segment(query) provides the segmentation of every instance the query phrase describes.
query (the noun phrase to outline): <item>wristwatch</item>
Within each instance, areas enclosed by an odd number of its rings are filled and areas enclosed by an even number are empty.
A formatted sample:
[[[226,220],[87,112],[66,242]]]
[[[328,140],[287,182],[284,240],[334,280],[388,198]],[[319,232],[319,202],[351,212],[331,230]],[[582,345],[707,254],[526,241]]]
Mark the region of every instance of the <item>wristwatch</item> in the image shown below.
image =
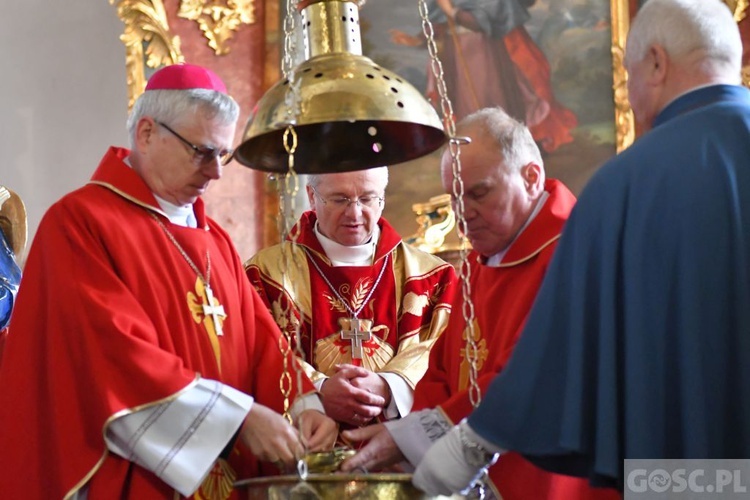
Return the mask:
[[[499,453],[490,452],[480,444],[472,440],[467,434],[463,425],[459,425],[459,433],[463,450],[464,457],[469,466],[480,468],[487,467],[494,464],[497,460],[499,456]]]

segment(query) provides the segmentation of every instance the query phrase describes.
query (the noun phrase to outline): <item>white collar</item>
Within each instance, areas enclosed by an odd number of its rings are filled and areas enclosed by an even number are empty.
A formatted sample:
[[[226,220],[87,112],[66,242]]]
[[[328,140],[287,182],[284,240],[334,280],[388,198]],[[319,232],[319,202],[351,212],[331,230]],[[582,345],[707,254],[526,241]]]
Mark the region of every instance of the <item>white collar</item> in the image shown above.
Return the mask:
[[[180,206],[174,204],[154,194],[154,196],[159,205],[172,223],[184,227],[197,228],[197,220],[194,214],[193,205],[191,204]]]
[[[353,246],[348,246],[342,245],[332,240],[324,235],[320,232],[316,221],[314,232],[324,251],[334,267],[345,266],[363,267],[373,265],[373,260],[377,244],[380,234],[379,226],[376,224],[370,239],[365,244]]]
[[[197,226],[197,220],[194,214],[193,205],[191,204],[180,206],[172,203],[152,193],[160,207],[167,216],[171,223],[185,227],[196,228]],[[122,160],[126,165],[132,169],[132,165],[128,156]]]

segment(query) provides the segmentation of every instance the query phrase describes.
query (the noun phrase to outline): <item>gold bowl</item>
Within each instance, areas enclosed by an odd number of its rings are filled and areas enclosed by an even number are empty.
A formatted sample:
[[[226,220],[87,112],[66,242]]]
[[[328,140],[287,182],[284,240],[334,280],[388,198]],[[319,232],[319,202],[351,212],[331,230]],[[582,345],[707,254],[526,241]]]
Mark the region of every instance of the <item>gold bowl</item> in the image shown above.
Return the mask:
[[[431,498],[411,484],[412,475],[403,473],[380,473],[364,474],[330,473],[324,474],[312,473],[304,481],[299,475],[289,475],[249,479],[235,483],[235,488],[239,493],[239,498],[253,500],[346,500],[350,499],[363,500],[415,500]]]
[[[430,498],[411,484],[412,475],[404,473],[348,473],[336,472],[345,459],[355,454],[356,450],[348,448],[337,448],[331,451],[306,454],[300,461],[298,474],[291,474],[242,480],[234,484],[241,498],[251,500],[343,500],[347,499],[370,500],[393,500],[423,499]]]
[[[308,473],[329,473],[338,471],[341,464],[344,460],[356,454],[356,450],[347,448],[336,448],[330,451],[309,453],[301,459],[307,466]]]

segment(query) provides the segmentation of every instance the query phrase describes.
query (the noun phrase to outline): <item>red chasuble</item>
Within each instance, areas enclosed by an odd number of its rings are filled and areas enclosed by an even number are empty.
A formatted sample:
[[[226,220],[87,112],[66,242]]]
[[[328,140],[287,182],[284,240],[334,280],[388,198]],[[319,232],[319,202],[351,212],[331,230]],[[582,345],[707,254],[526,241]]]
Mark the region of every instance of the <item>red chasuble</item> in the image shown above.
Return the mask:
[[[405,244],[388,222],[381,218],[378,222],[381,232],[372,267],[332,266],[314,232],[316,217],[315,212],[306,212],[300,220],[295,244],[287,242],[261,251],[246,264],[248,277],[265,301],[280,326],[292,332],[299,322],[307,370],[313,380],[334,373],[334,365],[342,363],[355,363],[375,372],[391,372],[399,375],[413,388],[426,370],[429,350],[447,324],[454,287],[455,273],[451,265],[432,255]],[[352,356],[353,341],[341,337],[351,336],[350,313],[342,300],[354,311],[362,307],[357,319],[366,320],[371,331],[370,339],[362,341],[361,359]],[[282,270],[285,261],[288,267]]]
[[[90,498],[175,498],[179,495],[150,472],[107,451],[103,436],[109,423],[118,414],[170,401],[201,377],[217,380],[255,397],[258,402],[281,412],[282,399],[278,383],[282,367],[278,328],[246,278],[241,262],[227,234],[205,214],[201,199],[194,203],[198,229],[170,224],[142,179],[122,161],[129,151],[111,147],[88,185],[66,196],[51,207],[42,220],[28,258],[0,370],[0,486],[6,498],[40,499],[59,498],[74,493],[86,483]],[[210,283],[215,301],[223,306],[222,334],[218,336],[211,317],[201,314],[207,301],[204,285],[151,214],[159,218],[205,277],[210,254]],[[228,458],[239,478],[258,475],[264,465],[256,463],[249,451],[238,444]],[[306,377],[304,391],[313,390]]]
[[[511,355],[541,283],[565,222],[575,202],[575,198],[565,186],[557,180],[550,179],[545,182],[545,189],[550,195],[540,212],[510,246],[499,267],[489,267],[483,264],[479,255],[475,253],[470,254],[472,299],[475,307],[474,338],[478,348],[478,383],[483,393],[495,375],[501,371]],[[463,315],[453,313],[445,332],[431,351],[428,371],[415,389],[414,410],[439,407],[451,422],[456,423],[470,414],[473,408],[469,398],[469,367],[464,354],[467,332]],[[593,489],[582,479],[548,473],[534,466],[516,453],[505,453],[490,470],[491,487],[505,500],[552,499],[618,498],[614,491]],[[454,302],[454,310],[461,311],[462,300],[459,295]]]

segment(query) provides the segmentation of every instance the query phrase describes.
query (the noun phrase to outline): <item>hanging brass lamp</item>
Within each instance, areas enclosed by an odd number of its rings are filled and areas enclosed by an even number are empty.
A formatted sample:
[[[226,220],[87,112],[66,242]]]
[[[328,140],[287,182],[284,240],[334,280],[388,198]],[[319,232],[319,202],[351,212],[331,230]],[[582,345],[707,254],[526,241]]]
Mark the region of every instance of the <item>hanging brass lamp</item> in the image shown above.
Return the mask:
[[[291,124],[297,137],[295,168],[301,174],[351,171],[404,162],[423,156],[439,148],[447,140],[441,121],[435,109],[410,83],[362,55],[358,4],[348,0],[308,0],[299,3],[305,60],[291,70],[290,77],[276,84],[260,99],[243,135],[243,141],[236,151],[235,158],[244,165],[257,170],[280,173],[287,172],[288,152],[284,144],[284,133]]]

